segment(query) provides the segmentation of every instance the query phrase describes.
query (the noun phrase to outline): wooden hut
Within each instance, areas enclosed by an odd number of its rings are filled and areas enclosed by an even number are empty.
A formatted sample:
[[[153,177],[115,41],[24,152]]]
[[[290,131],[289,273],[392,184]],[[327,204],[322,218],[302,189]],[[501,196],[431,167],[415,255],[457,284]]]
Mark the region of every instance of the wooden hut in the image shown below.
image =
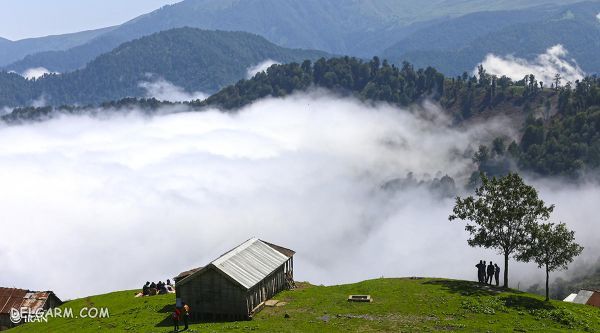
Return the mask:
[[[45,311],[60,306],[63,302],[51,291],[44,291],[40,292],[14,288],[6,288],[0,287],[0,331],[8,329],[19,325],[22,321],[15,322],[14,317],[11,321],[11,309],[21,310],[22,308],[26,308],[31,313],[37,313],[37,311]]]
[[[600,309],[600,290],[582,289],[576,294],[572,294],[567,297],[564,301],[569,302],[580,304],[584,304],[592,306],[599,307]]]
[[[260,240],[256,238],[252,238],[226,253],[202,268],[184,272],[177,277],[175,286],[178,307],[185,303],[191,307],[191,320],[196,321],[206,320],[211,321],[224,321],[249,319],[264,306],[264,302],[277,293],[293,285],[293,256],[295,252],[289,249]]]

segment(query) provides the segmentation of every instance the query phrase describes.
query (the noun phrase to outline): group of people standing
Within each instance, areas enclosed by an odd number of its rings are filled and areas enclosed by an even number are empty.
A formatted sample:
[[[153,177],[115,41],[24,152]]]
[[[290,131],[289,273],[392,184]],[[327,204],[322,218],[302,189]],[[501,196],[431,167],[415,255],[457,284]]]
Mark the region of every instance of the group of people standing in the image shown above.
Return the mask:
[[[478,282],[492,285],[492,279],[495,278],[495,283],[497,287],[499,285],[500,267],[496,264],[494,264],[490,261],[489,265],[486,266],[486,261],[480,260],[480,262],[475,266],[478,270]]]
[[[190,313],[190,307],[184,302],[182,308],[176,307],[172,315],[174,327],[174,332],[179,332],[179,325],[180,319],[183,319],[184,325],[184,329],[182,330],[188,330],[188,325]]]

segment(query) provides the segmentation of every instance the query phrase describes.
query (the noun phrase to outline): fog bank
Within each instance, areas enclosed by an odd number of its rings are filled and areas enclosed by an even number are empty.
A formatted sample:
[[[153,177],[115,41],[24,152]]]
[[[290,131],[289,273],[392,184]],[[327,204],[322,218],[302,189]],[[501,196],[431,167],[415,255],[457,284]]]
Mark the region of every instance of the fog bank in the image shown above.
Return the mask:
[[[0,128],[0,226],[4,232],[0,241],[1,285],[56,291],[60,297],[67,298],[139,287],[146,281],[166,280],[189,268],[202,266],[234,246],[254,236],[295,250],[295,278],[318,284],[335,284],[385,276],[432,276],[474,279],[477,259],[499,260],[495,253],[467,247],[464,224],[446,220],[454,203],[422,188],[409,188],[387,191],[380,187],[388,181],[413,171],[418,180],[448,174],[456,179],[460,188],[472,170],[471,149],[501,134],[513,135],[506,121],[498,119],[464,129],[454,127],[433,105],[411,112],[384,105],[368,106],[354,100],[335,98],[316,93],[260,101],[234,114],[215,111],[163,114],[150,117],[133,113],[97,118],[86,116],[61,116],[45,122]],[[591,227],[598,229],[592,204],[600,199],[600,190],[594,188],[562,188],[543,183],[542,198],[557,205],[557,215],[576,229],[584,245],[595,244]],[[512,270],[513,282],[529,279],[537,272],[533,264]]]
[[[500,76],[505,75],[514,80],[521,80],[527,75],[534,74],[537,80],[545,83],[548,88],[554,80],[555,74],[560,74],[562,78],[562,84],[569,82],[573,83],[577,80],[581,80],[586,74],[579,66],[575,60],[568,58],[568,50],[559,43],[547,49],[545,53],[539,55],[532,61],[516,57],[512,55],[500,56],[493,54],[488,54],[481,63],[488,73]]]

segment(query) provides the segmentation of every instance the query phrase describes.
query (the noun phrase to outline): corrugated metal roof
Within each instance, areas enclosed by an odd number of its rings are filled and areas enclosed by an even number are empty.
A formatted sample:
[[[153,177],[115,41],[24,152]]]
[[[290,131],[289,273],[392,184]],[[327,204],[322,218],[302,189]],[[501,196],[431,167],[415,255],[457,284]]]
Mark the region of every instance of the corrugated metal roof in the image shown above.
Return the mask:
[[[181,273],[174,278],[175,281],[179,281],[188,276],[193,274],[194,273],[203,269],[205,267],[198,267]]]
[[[575,298],[578,295],[574,293],[566,297],[563,301],[568,302],[573,302]]]
[[[594,293],[593,291],[587,290],[580,290],[576,297],[574,298],[573,303],[582,304],[586,304],[590,298]]]
[[[267,243],[256,238],[251,238],[218,258],[203,268],[181,279],[178,283],[183,284],[206,271],[208,268],[213,267],[227,276],[244,288],[249,289],[257,284],[286,262],[294,253],[293,251]],[[282,249],[287,250],[282,252]]]
[[[28,291],[20,289],[12,288],[0,288],[0,314],[9,314],[12,307],[13,308],[19,308],[24,298]]]
[[[256,238],[252,238],[234,249],[225,254],[211,263],[221,271],[248,289],[257,284],[287,261],[288,257],[260,240]]]
[[[9,314],[12,307],[16,309],[23,307],[29,308],[33,313],[39,309],[43,309],[47,300],[53,294],[50,292],[34,292],[26,290],[13,288],[0,288],[0,314]]]

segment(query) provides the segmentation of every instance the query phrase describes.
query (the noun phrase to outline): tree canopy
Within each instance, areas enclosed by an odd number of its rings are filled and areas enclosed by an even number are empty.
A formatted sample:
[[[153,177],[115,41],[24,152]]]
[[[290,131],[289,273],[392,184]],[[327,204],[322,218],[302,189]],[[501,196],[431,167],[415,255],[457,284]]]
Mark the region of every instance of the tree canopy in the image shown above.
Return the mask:
[[[583,247],[575,242],[575,233],[569,230],[564,223],[555,224],[551,223],[542,223],[544,224],[534,225],[531,234],[531,238],[524,250],[518,255],[518,259],[522,261],[533,261],[537,264],[539,268],[545,268],[546,278],[546,300],[549,301],[549,273],[558,270],[567,269],[568,264],[583,251]]]
[[[530,240],[530,232],[535,224],[541,220],[547,220],[555,206],[546,206],[543,200],[539,199],[535,188],[524,183],[523,179],[517,173],[510,173],[502,178],[489,178],[481,174],[481,186],[475,189],[475,196],[469,196],[465,198],[457,197],[453,210],[453,214],[449,216],[449,220],[466,220],[467,224],[465,228],[471,236],[468,240],[469,246],[495,249],[504,256],[504,287],[508,287],[509,283],[508,278],[509,274],[508,263],[511,255],[520,260],[520,255]]]

